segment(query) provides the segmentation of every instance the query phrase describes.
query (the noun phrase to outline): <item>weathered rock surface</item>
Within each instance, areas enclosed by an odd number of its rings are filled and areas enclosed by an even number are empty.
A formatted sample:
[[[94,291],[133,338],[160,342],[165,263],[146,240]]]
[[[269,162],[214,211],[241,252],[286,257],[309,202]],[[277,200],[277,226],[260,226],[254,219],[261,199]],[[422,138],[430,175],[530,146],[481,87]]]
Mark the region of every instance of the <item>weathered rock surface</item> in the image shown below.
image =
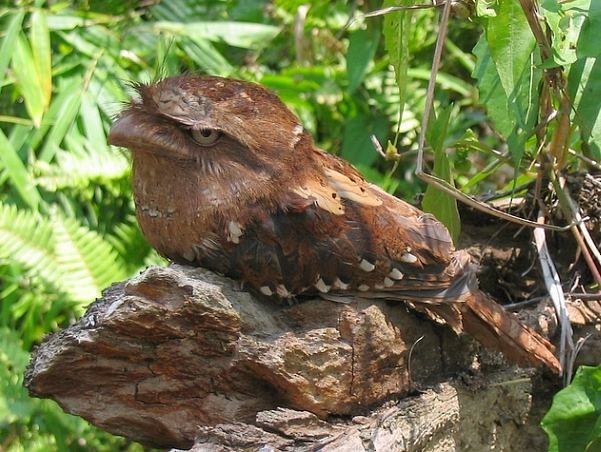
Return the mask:
[[[34,354],[25,381],[33,396],[55,399],[66,411],[83,417],[103,429],[149,445],[203,450],[277,449],[300,450],[450,450],[464,443],[489,447],[512,443],[527,446],[544,440],[530,419],[532,373],[501,369],[489,355],[482,363],[473,360],[477,346],[468,338],[461,338],[405,309],[403,304],[357,300],[345,305],[316,299],[286,307],[257,298],[237,289],[232,281],[202,269],[173,265],[167,268],[153,267],[129,281],[108,288],[101,299],[92,304],[82,319],[67,329],[48,337]],[[441,383],[461,370],[469,374],[475,363],[488,376],[476,386],[460,381]],[[409,394],[419,394],[399,402],[391,402]],[[484,410],[476,416],[478,427],[474,426],[474,410]]]

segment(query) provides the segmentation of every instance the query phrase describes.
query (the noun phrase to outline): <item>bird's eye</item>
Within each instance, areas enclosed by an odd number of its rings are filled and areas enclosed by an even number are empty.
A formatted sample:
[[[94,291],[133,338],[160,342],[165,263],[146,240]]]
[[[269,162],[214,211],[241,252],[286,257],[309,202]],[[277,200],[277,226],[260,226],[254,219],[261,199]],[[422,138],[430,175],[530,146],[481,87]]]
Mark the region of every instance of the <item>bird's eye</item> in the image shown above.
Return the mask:
[[[222,135],[220,131],[212,129],[201,129],[199,130],[191,130],[191,135],[194,140],[199,144],[203,146],[209,146],[215,143]]]

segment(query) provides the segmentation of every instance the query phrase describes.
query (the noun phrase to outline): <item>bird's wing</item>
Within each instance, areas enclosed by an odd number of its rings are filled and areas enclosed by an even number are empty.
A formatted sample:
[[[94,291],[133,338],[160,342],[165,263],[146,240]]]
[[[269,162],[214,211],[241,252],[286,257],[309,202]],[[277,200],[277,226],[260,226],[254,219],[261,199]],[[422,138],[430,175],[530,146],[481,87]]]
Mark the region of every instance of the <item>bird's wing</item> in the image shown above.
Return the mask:
[[[277,208],[270,211],[250,207],[252,221],[245,224],[236,244],[228,248],[231,273],[264,293],[297,295],[302,293],[347,294],[358,292],[366,294],[425,294],[429,297],[450,298],[449,288],[462,272],[468,261],[465,253],[456,253],[447,229],[432,216],[424,213],[368,183],[348,164],[334,157],[323,157],[322,171],[282,189]]]

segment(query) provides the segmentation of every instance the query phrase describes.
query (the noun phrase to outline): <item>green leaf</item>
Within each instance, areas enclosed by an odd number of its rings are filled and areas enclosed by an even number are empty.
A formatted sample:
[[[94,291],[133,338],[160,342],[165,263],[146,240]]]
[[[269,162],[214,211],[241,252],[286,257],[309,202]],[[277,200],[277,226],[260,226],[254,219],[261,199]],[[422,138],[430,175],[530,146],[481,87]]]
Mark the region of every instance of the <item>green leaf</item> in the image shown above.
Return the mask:
[[[436,78],[436,85],[446,91],[453,91],[463,97],[471,97],[472,95],[473,89],[471,84],[466,82],[459,78],[440,71]],[[431,69],[411,68],[407,71],[409,78],[424,80],[428,81],[430,78]]]
[[[492,58],[494,62],[506,95],[510,99],[514,97],[519,88],[524,72],[530,71],[531,65],[531,54],[535,44],[535,39],[531,31],[524,13],[518,0],[504,0],[499,3],[496,16],[488,19],[486,29],[486,37]]]
[[[58,150],[61,143],[69,129],[73,124],[77,115],[82,97],[80,80],[75,79],[65,87],[64,95],[59,99],[62,103],[53,102],[52,115],[48,114],[46,119],[52,124],[38,158],[42,161],[47,162],[51,161]]]
[[[0,76],[3,79],[7,78],[5,73],[8,66],[15,51],[16,42],[24,17],[25,11],[21,10],[12,16],[12,17],[7,28],[6,33],[2,41],[2,45],[0,47]]]
[[[503,88],[495,65],[491,57],[490,50],[486,39],[483,35],[474,48],[473,52],[476,57],[476,64],[474,72],[472,76],[478,80],[477,84],[480,94],[480,102],[486,106],[488,114],[493,121],[497,129],[504,137],[508,137],[516,125],[516,118],[509,112],[508,99]]]
[[[222,41],[232,46],[250,49],[258,47],[263,47],[277,35],[280,31],[280,27],[255,23],[233,22],[193,22],[187,23],[160,21],[150,25],[155,32],[165,32],[197,39],[204,39],[218,42]]]
[[[31,27],[30,34],[33,62],[36,69],[42,97],[44,111],[46,110],[50,102],[52,90],[52,78],[51,57],[50,38],[45,10],[34,10],[30,17],[30,21]]]
[[[67,79],[63,85],[59,88],[59,92],[53,99],[41,125],[33,134],[29,140],[29,146],[35,151],[37,151],[39,146],[43,143],[46,134],[58,117],[65,114],[65,104],[70,102],[73,99],[79,99],[79,96],[75,93],[81,88],[83,81],[80,77],[75,77],[72,79]]]
[[[348,84],[348,90],[350,94],[363,82],[370,62],[372,61],[379,43],[380,37],[380,30],[375,27],[369,27],[365,30],[357,30],[350,35],[349,46],[346,56],[346,61]]]
[[[388,130],[388,124],[385,118],[361,113],[345,122],[343,137],[343,142],[341,154],[346,159],[356,164],[369,165],[378,158],[378,154],[371,140],[371,135],[376,135],[382,143]]]
[[[36,210],[41,202],[41,198],[33,180],[22,161],[10,142],[0,129],[0,163],[11,180],[13,185],[23,200],[32,210]]]
[[[541,11],[553,33],[552,46],[554,52],[553,57],[554,62],[559,65],[570,65],[580,58],[595,57],[601,55],[601,48],[597,43],[601,27],[601,3],[589,0],[572,0],[568,2],[560,2],[556,0],[545,0],[541,5]]]
[[[549,439],[549,452],[578,451],[598,451],[601,444],[601,366],[597,367],[581,366],[570,385],[560,391],[554,396],[552,405],[540,424],[547,434]]]
[[[399,89],[399,104],[400,112],[399,117],[402,117],[402,115],[407,94],[409,59],[409,40],[411,23],[410,18],[410,13],[406,11],[398,11],[384,15],[383,30],[385,41],[385,47],[389,55],[390,62],[394,68],[396,82]],[[414,3],[410,0],[383,0],[382,8],[393,6],[408,6]]]
[[[12,68],[15,75],[17,85],[20,92],[24,99],[27,112],[34,123],[35,127],[39,128],[45,108],[45,96],[37,74],[37,69],[33,59],[31,48],[25,36],[21,32],[16,39],[16,47],[12,59]]]
[[[503,86],[503,79],[500,75],[499,65],[495,64],[488,40],[492,38],[487,33],[486,37],[482,37],[475,47],[474,54],[477,58],[475,70],[473,75],[478,81],[478,87],[480,91],[481,102],[486,106],[488,114],[493,120],[497,129],[508,142],[510,152],[514,163],[514,167],[518,167],[524,153],[526,138],[536,122],[538,113],[538,89],[542,75],[540,68],[536,67],[538,60],[533,53],[528,58],[529,63],[523,68],[520,79],[514,78],[517,65],[510,65],[500,64],[501,70],[505,71],[505,80],[506,86]],[[508,88],[512,91],[507,94]]]
[[[568,78],[568,88],[569,94],[575,108],[574,121],[578,126],[581,132],[584,143],[588,148],[592,157],[598,161],[601,160],[601,105],[598,100],[601,99],[601,62],[596,58],[587,58],[579,60],[570,67]]]
[[[433,174],[439,178],[446,181],[454,186],[452,171],[450,162],[446,153],[446,148],[445,143],[451,112],[453,107],[450,105],[442,111],[438,118],[433,114],[428,126],[426,134],[426,139],[434,153],[434,157]],[[423,199],[422,206],[423,210],[431,213],[446,226],[450,233],[454,243],[458,243],[461,225],[456,199],[446,193],[441,191],[431,184],[427,188]]]
[[[182,37],[180,45],[185,54],[200,68],[210,74],[222,76],[226,76],[230,75],[234,72],[234,68],[208,40],[196,37]]]
[[[97,150],[101,151],[107,147],[107,140],[98,106],[95,98],[88,92],[85,92],[81,98],[80,113],[85,133],[90,145]]]

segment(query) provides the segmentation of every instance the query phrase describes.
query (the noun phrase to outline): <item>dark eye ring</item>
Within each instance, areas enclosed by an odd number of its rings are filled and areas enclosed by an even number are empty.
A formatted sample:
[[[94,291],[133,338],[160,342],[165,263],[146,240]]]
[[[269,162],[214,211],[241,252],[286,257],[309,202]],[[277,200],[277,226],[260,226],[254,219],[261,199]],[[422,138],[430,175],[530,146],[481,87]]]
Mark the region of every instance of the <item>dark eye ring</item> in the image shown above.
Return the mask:
[[[198,130],[191,130],[190,132],[192,137],[194,141],[203,146],[208,146],[212,145],[222,136],[222,132],[214,129],[200,129]]]

